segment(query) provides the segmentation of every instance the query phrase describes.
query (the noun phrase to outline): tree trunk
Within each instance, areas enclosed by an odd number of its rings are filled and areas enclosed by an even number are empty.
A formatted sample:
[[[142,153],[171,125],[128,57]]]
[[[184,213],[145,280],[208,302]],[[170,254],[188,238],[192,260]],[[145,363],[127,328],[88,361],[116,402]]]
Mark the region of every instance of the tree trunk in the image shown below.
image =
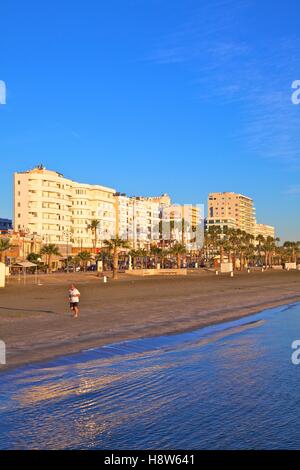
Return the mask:
[[[119,255],[117,250],[115,250],[113,254],[113,279],[117,279],[118,277],[118,269]]]
[[[95,246],[95,250],[94,251],[96,256],[97,250],[97,232],[95,228],[95,236],[94,240]]]
[[[220,247],[220,263],[221,265],[224,261],[224,249],[222,245]]]
[[[179,253],[177,256],[177,268],[180,269],[181,267],[181,257]]]
[[[232,256],[232,260],[233,270],[237,269],[236,268],[236,257],[235,252]]]

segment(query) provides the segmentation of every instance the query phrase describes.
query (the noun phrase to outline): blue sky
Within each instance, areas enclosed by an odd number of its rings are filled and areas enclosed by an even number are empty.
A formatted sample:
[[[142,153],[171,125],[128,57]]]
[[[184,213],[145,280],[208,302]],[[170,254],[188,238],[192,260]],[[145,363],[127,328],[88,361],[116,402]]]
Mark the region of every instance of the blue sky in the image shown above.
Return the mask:
[[[281,239],[300,239],[300,220],[297,215],[300,201],[300,107],[291,103],[291,83],[300,77],[300,35],[299,22],[300,6],[297,0],[278,1],[270,0],[129,0],[27,1],[1,0],[0,56],[0,80],[5,80],[7,87],[7,104],[0,106],[0,155],[1,161],[0,216],[12,216],[12,174],[42,163],[48,168],[55,169],[76,180],[110,186],[130,195],[170,193],[175,203],[205,203],[209,191],[236,191],[254,197],[259,222],[274,224]]]

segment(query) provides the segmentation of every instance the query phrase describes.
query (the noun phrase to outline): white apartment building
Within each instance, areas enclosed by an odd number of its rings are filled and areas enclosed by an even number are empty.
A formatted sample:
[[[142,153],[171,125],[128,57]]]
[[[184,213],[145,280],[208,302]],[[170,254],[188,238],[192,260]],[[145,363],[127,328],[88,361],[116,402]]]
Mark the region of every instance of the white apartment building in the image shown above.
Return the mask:
[[[93,185],[74,183],[72,190],[72,237],[73,245],[78,248],[91,248],[94,243],[94,236],[91,230],[87,228],[93,218],[99,220],[99,226],[97,232],[97,248],[101,247],[104,239],[109,239],[115,236],[116,225],[115,216],[115,207],[114,194],[116,190],[97,185]]]
[[[150,246],[151,242],[160,240],[159,239],[160,205],[159,198],[128,197],[124,194],[117,193],[115,196],[116,204],[116,232],[119,237],[131,243],[134,249],[146,247]]]
[[[104,235],[115,231],[115,212],[114,189],[97,185],[81,184],[66,178],[59,172],[48,170],[41,165],[29,171],[14,173],[14,230],[22,230],[28,233],[41,235],[44,243],[54,243],[60,245],[71,243],[81,249],[92,249],[94,237],[91,231],[87,228],[92,219],[100,219],[100,229]]]
[[[174,204],[163,206],[162,211],[162,220],[164,221],[166,229],[164,230],[163,237],[165,240],[169,240],[184,244],[188,250],[198,249],[202,246],[204,238],[204,206],[200,204],[192,205],[188,204],[184,205]]]
[[[265,238],[270,237],[275,238],[275,227],[273,226],[268,225],[264,224],[256,224],[255,231],[255,237],[259,236],[257,235],[261,235]]]
[[[207,224],[208,226],[212,225],[227,226],[230,228],[234,228],[242,230],[253,235],[255,234],[256,218],[253,201],[250,197],[232,192],[226,192],[218,193],[210,193],[208,199],[208,211]]]

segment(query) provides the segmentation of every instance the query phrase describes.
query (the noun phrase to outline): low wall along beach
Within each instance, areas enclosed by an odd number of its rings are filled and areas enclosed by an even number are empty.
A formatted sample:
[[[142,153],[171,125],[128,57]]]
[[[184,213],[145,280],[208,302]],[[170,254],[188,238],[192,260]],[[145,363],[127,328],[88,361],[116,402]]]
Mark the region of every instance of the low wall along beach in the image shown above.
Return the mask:
[[[187,269],[183,268],[181,269],[145,269],[129,270],[125,270],[126,274],[129,274],[137,276],[146,276],[165,275],[173,275],[177,276],[178,275],[182,275],[186,276],[187,274]]]

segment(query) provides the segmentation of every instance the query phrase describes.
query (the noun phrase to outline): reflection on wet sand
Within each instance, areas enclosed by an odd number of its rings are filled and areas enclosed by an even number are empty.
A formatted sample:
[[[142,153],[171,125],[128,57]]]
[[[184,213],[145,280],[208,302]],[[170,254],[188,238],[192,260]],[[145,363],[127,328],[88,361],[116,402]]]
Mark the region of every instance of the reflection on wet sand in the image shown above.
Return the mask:
[[[171,448],[297,448],[300,444],[300,428],[296,425],[300,417],[296,388],[298,370],[290,364],[290,344],[300,326],[299,305],[289,309],[278,309],[241,320],[179,335],[131,341],[112,345],[63,358],[51,363],[18,369],[1,375],[0,423],[0,448],[58,449],[71,448]],[[294,425],[293,433],[289,433],[289,428]]]

